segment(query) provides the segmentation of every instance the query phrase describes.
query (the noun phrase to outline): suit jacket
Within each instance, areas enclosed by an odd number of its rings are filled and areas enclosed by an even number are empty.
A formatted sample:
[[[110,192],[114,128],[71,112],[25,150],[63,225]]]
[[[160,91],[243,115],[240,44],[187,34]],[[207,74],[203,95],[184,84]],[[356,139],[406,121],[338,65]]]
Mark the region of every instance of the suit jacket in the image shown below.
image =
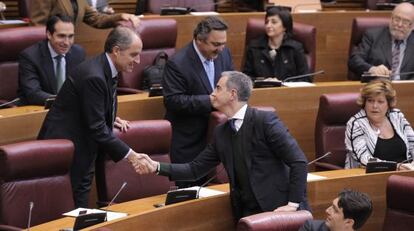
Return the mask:
[[[253,78],[260,77],[276,77],[281,80],[298,75],[307,74],[309,73],[309,69],[305,55],[303,45],[299,42],[290,38],[285,38],[277,52],[276,60],[275,61],[269,56],[268,40],[268,36],[263,36],[257,39],[252,40],[247,48],[246,56],[246,60],[242,71]],[[305,81],[312,82],[312,77],[305,77],[293,81]]]
[[[244,131],[249,131],[245,138],[247,155],[245,159],[252,191],[259,205],[263,211],[271,211],[280,206],[286,205],[289,201],[298,203],[302,202],[303,207],[308,208],[305,195],[307,170],[306,159],[304,154],[293,137],[289,134],[288,130],[273,112],[260,111],[248,107],[242,126],[246,126]],[[232,151],[231,139],[233,132],[228,122],[216,127],[214,135],[214,142],[206,147],[192,162],[184,164],[162,164],[160,174],[170,176],[170,180],[192,180],[197,179],[205,175],[215,166],[222,162],[228,174],[230,184],[232,204],[236,217],[240,210],[240,202],[236,185],[236,177],[234,172],[233,149]]]
[[[299,230],[300,231],[329,231],[330,229],[326,226],[325,221],[326,220],[307,220],[304,224]]]
[[[49,17],[58,14],[71,16],[71,17],[75,18],[74,11],[70,0],[32,0],[30,7],[30,11],[31,21],[36,25],[45,25]],[[116,26],[117,21],[121,20],[121,14],[115,14],[111,15],[99,13],[94,9],[84,0],[77,0],[78,8],[78,12],[76,16],[76,20],[75,24],[78,25],[83,21],[85,23],[93,27],[98,28],[108,28]]]
[[[174,55],[167,63],[164,71],[164,75],[162,83],[164,96],[164,104],[166,108],[166,119],[170,121],[172,125],[172,142],[170,155],[172,162],[179,163],[185,163],[192,160],[205,148],[207,141],[206,137],[210,112],[212,111],[212,107],[209,96],[213,90],[209,82],[207,75],[199,58],[191,42]],[[232,60],[230,52],[226,47],[214,61],[215,71],[215,84],[217,83],[223,71],[233,70]]]
[[[112,84],[110,65],[104,53],[80,64],[69,77],[60,90],[52,107],[49,111],[44,121],[37,139],[50,139],[61,138],[73,141],[75,149],[71,175],[83,176],[89,172],[90,168],[94,163],[99,148],[106,151],[115,162],[120,160],[129,152],[129,147],[115,136],[112,132],[112,113],[113,109]]]
[[[19,56],[19,83],[18,94],[24,105],[25,104],[44,105],[46,99],[57,94],[57,84],[53,61],[48,46],[48,41],[44,40],[33,45],[25,49]],[[85,60],[85,52],[83,48],[75,44],[71,48],[65,56],[66,64],[66,72],[67,74],[75,67]]]
[[[369,70],[371,67],[383,64],[391,70],[392,64],[392,38],[388,27],[381,28],[377,28],[368,30],[363,37],[362,40],[357,49],[353,51],[348,62],[348,66],[351,71],[358,76]],[[413,31],[407,39],[407,42],[404,57],[402,61],[400,72],[409,72],[414,71],[414,62],[411,61],[414,59],[414,34]],[[401,79],[414,79],[414,74],[410,75],[405,75],[401,76]]]

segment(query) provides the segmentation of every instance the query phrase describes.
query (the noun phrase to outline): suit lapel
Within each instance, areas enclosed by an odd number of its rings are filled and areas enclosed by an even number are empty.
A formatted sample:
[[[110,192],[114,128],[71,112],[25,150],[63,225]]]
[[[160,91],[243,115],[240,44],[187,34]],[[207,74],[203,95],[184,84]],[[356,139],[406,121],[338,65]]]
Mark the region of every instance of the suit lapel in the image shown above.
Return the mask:
[[[392,50],[391,35],[389,29],[387,29],[385,34],[383,34],[384,39],[382,41],[381,45],[385,59],[387,63],[385,65],[391,68],[392,66]]]
[[[231,140],[233,133],[233,131],[230,126],[228,122],[226,122],[226,123],[223,127],[223,135],[224,136],[220,137],[220,141],[223,146],[223,152],[224,157],[226,160],[229,171],[228,174],[232,184],[234,185],[235,181],[234,170],[234,160],[233,155],[232,140]]]
[[[409,63],[414,59],[414,32],[411,32],[411,33],[407,40],[404,55],[401,66],[400,71],[401,72],[406,72],[406,70],[404,70],[405,66]],[[403,76],[402,80],[403,79],[405,79],[407,77],[409,77],[409,75],[407,76]],[[410,71],[408,68],[407,71]]]
[[[111,102],[109,103],[111,104],[106,106],[107,115],[106,117],[109,124],[112,124],[112,116],[113,110],[116,110],[116,107],[115,109],[112,107],[114,99],[112,95],[113,90],[112,87],[112,74],[109,63],[105,54],[105,53],[101,55],[101,61],[102,65],[104,68],[105,79],[107,84],[107,93],[108,91],[107,98],[107,102]],[[115,107],[117,106],[115,103]]]
[[[243,121],[243,125],[242,125],[245,132],[245,141],[246,147],[245,145],[246,150],[245,155],[245,162],[248,170],[250,173],[252,159],[251,158],[251,150],[253,141],[254,127],[255,129],[253,122],[254,121],[253,116],[253,112],[251,108],[249,107],[247,107],[246,113]]]
[[[213,90],[211,87],[207,74],[201,61],[192,43],[191,42],[189,52],[189,57],[191,58],[194,69],[207,92],[209,93],[207,94],[211,94]]]
[[[49,86],[49,89],[52,89],[54,94],[58,93],[57,92],[57,82],[55,73],[54,68],[54,64],[48,47],[48,43],[46,39],[41,45],[41,52],[42,58],[41,62],[43,67],[46,74],[46,81]]]

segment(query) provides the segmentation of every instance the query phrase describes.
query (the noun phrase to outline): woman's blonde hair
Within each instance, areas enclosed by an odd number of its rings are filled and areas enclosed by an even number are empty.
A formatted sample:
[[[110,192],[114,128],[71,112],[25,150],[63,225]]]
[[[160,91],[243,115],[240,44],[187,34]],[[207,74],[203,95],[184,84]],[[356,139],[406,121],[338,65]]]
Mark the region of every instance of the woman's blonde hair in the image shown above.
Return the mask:
[[[393,88],[391,82],[388,80],[375,80],[366,84],[360,91],[360,95],[357,100],[357,104],[363,108],[365,108],[365,103],[368,98],[376,96],[380,94],[384,94],[390,109],[394,108],[396,105],[396,92]]]

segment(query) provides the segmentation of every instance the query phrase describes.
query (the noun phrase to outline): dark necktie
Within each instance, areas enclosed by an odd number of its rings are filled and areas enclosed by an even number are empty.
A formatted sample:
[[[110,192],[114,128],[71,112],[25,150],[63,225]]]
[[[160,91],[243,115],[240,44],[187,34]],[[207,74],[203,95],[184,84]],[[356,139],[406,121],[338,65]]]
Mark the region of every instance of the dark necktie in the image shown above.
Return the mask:
[[[113,78],[112,79],[112,101],[112,127],[114,123],[115,122],[116,114],[117,94],[117,90],[118,76]]]
[[[237,133],[237,129],[236,128],[235,123],[237,119],[230,119],[229,122],[229,124],[234,133]]]
[[[62,59],[65,58],[61,55],[57,55],[56,57],[55,55],[56,63],[56,71],[55,76],[56,74],[57,89],[56,87],[58,93],[63,84],[65,80],[65,68]]]
[[[402,43],[402,40],[395,40],[394,43],[394,47],[392,50],[392,79],[395,79],[396,76],[395,75],[399,73],[398,69],[400,62],[400,47]]]

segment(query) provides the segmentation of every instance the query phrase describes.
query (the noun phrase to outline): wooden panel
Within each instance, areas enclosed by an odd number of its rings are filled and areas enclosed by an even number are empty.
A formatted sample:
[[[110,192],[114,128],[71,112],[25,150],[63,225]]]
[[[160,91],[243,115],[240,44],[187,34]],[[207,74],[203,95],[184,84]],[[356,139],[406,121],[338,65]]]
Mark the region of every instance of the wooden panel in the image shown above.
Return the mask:
[[[376,17],[380,16],[389,17],[389,12],[356,12],[325,12],[311,13],[293,14],[294,21],[314,25],[317,29],[316,69],[317,70],[325,70],[326,74],[317,78],[316,81],[341,81],[346,80],[347,71],[348,49],[350,41],[351,26],[353,18],[359,16]],[[229,27],[227,38],[227,44],[231,51],[236,70],[240,70],[245,47],[245,29],[248,18],[260,18],[264,17],[264,13],[225,13],[220,16],[228,23]],[[94,55],[102,52],[104,42],[109,30],[97,30],[85,25],[77,27],[76,42],[85,47],[88,55]],[[201,17],[188,15],[182,16],[163,16],[163,18],[172,18],[177,20],[178,30],[176,49],[181,48],[192,40],[192,32],[196,25],[201,19]],[[148,19],[159,18],[162,16],[145,16],[143,20]]]
[[[275,108],[280,118],[289,129],[292,134],[297,140],[309,160],[314,159],[314,130],[320,95],[326,93],[349,92],[358,92],[361,85],[359,82],[321,82],[312,87],[260,89],[254,89],[249,104],[253,106],[271,106]],[[47,111],[39,107],[24,107],[0,110],[0,127],[5,128],[0,130],[0,144],[8,143],[32,139],[36,137]],[[138,94],[134,95],[119,96],[119,107],[118,115],[122,118],[130,120],[157,119],[162,119],[164,115],[165,111],[162,97],[154,97],[148,98],[146,94]],[[412,100],[414,83],[413,81],[394,83],[394,87],[398,93],[398,107],[402,110],[409,121],[414,125],[414,107],[412,107]]]
[[[125,231],[143,229],[154,230],[195,230],[199,231],[210,230],[235,230],[231,215],[229,194],[224,194],[218,196],[202,199],[184,202],[160,208],[153,208],[154,204],[165,202],[165,195],[155,196],[114,205],[109,210],[129,213],[128,217],[90,227],[84,230],[97,230],[98,228],[105,227],[114,230],[118,230]],[[414,171],[407,171],[365,174],[363,169],[353,169],[349,170],[341,170],[322,172],[316,174],[327,177],[326,179],[309,182],[307,186],[308,200],[312,208],[312,212],[315,219],[326,219],[325,209],[331,205],[333,199],[336,198],[338,193],[345,188],[350,188],[369,194],[373,202],[373,213],[361,230],[366,231],[376,231],[382,229],[386,206],[386,183],[389,176],[395,174],[409,176],[414,176]],[[33,230],[57,230],[64,228],[73,227],[74,222],[74,218],[64,218],[30,228]],[[227,192],[229,191],[228,184],[212,186],[211,188]]]

